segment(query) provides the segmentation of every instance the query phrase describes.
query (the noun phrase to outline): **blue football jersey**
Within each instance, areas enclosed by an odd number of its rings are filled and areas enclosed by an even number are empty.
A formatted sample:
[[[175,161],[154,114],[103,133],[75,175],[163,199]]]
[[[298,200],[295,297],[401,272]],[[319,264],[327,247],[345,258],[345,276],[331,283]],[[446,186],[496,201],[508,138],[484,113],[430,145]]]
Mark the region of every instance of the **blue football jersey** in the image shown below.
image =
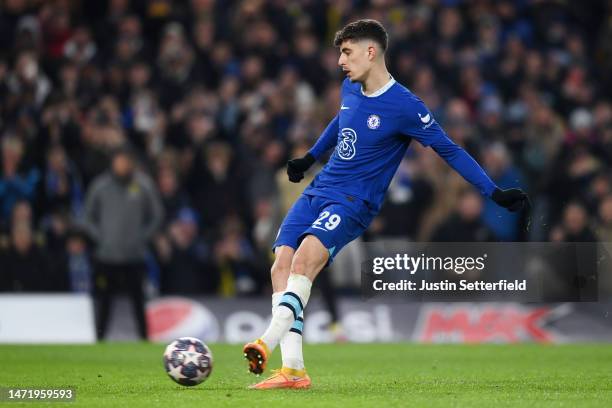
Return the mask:
[[[303,193],[332,198],[345,195],[357,197],[367,202],[374,211],[378,211],[382,205],[388,186],[412,139],[416,139],[423,146],[430,146],[457,171],[480,190],[482,194],[490,196],[496,187],[478,164],[460,147],[450,140],[422,101],[405,87],[391,79],[383,88],[371,95],[366,96],[362,93],[361,84],[345,79],[342,85],[341,96],[341,107],[336,117],[332,120],[310,152],[317,160],[326,150],[336,147],[328,162]]]

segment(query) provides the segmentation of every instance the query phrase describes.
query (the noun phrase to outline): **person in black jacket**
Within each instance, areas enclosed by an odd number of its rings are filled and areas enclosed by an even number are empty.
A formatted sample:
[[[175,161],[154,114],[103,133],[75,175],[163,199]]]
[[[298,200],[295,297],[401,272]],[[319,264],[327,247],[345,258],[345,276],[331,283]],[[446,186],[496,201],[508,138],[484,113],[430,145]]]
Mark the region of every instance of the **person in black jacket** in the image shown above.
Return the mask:
[[[484,224],[481,219],[483,205],[480,196],[474,191],[469,190],[462,193],[456,211],[439,226],[432,237],[432,241],[437,242],[484,242],[493,240],[493,234]]]
[[[0,289],[16,292],[40,292],[47,291],[54,292],[67,290],[68,284],[66,274],[50,266],[49,258],[45,250],[34,243],[32,230],[29,224],[21,222],[14,225],[11,230],[10,246],[2,261],[3,276],[0,285]]]

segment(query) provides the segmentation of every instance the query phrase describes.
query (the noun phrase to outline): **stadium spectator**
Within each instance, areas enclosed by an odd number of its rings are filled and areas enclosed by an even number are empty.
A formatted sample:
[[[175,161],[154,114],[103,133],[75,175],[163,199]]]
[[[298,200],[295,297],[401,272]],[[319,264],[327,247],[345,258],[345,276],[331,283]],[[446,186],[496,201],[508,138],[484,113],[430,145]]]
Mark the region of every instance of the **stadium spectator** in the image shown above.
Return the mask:
[[[575,242],[595,242],[598,240],[590,227],[587,213],[583,205],[577,202],[574,202],[567,205],[564,210],[562,223],[557,229],[553,231],[554,236],[553,241]]]
[[[157,187],[159,191],[164,209],[165,219],[165,223],[173,221],[182,209],[190,206],[190,200],[189,196],[182,187],[177,172],[174,168],[174,163],[169,163],[166,165],[159,164],[157,174]]]
[[[93,288],[93,268],[90,255],[89,256],[87,237],[84,231],[74,228],[68,231],[66,240],[64,256],[65,263],[63,268],[68,274],[70,289],[72,292],[87,293],[91,293]]]
[[[598,221],[596,229],[597,234],[599,241],[606,243],[612,242],[612,194],[611,194],[603,198],[599,207],[598,216]]]
[[[238,161],[233,160],[233,153],[229,145],[224,142],[212,142],[201,152],[196,159],[190,183],[195,206],[203,220],[201,224],[215,228],[222,228],[221,222],[230,215],[237,215],[245,219],[248,209],[244,195],[245,187]]]
[[[64,270],[58,270],[52,267],[47,253],[44,248],[39,247],[34,241],[33,231],[30,225],[24,222],[20,222],[12,225],[10,247],[3,260],[2,274],[8,283],[8,287],[9,291],[28,292],[53,291],[65,291],[68,285]]]
[[[11,225],[15,225],[20,223],[24,223],[28,225],[33,226],[35,221],[34,216],[32,205],[26,200],[17,201],[13,207],[11,216],[9,230]]]
[[[43,179],[44,194],[42,198],[45,210],[52,212],[61,210],[68,212],[73,211],[75,215],[81,212],[83,197],[83,192],[80,177],[73,164],[69,162],[66,152],[62,146],[58,144],[50,148],[47,154],[47,164]]]
[[[522,187],[525,185],[522,174],[518,168],[513,165],[511,157],[506,146],[501,143],[497,142],[485,148],[483,156],[484,166],[493,181],[501,188]],[[492,201],[486,200],[483,204],[483,222],[493,233],[499,239],[505,241],[514,241],[519,239],[520,214],[500,211]]]
[[[221,226],[220,235],[216,241],[214,249],[214,257],[216,265],[219,271],[220,281],[220,290],[222,295],[247,294],[251,294],[256,292],[260,288],[263,274],[261,261],[249,240],[245,235],[243,226],[238,217],[234,216],[229,216],[221,220]]]
[[[184,206],[177,212],[175,217],[169,224],[166,231],[155,238],[156,255],[161,269],[161,283],[160,291],[164,294],[185,294],[214,293],[220,282],[213,263],[210,245],[201,238],[199,232],[197,215],[193,209]]]
[[[61,261],[61,259],[64,252],[70,226],[70,215],[66,212],[62,210],[55,210],[40,221],[41,237],[44,240],[45,246],[51,257],[50,262],[56,267],[62,267],[56,263]]]
[[[20,170],[23,154],[23,143],[18,139],[10,137],[5,137],[2,141],[2,171],[0,179],[0,219],[5,222],[12,212],[13,208],[17,201],[22,200],[33,202],[36,196],[36,190],[40,177],[39,171],[33,168],[26,172]]]
[[[440,225],[432,237],[432,241],[439,242],[483,242],[494,240],[494,235],[482,221],[483,211],[482,197],[473,191],[469,190],[461,194],[457,208],[457,212]]]

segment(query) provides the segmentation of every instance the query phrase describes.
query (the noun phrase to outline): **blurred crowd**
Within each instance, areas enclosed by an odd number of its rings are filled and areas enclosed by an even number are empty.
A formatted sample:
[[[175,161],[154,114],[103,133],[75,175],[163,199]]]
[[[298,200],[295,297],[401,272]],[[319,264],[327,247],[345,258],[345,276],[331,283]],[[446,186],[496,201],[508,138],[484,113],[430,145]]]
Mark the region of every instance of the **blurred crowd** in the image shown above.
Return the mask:
[[[306,184],[289,184],[284,167],[287,159],[305,153],[338,110],[341,75],[337,65],[338,51],[331,44],[335,31],[356,18],[370,17],[382,21],[390,33],[389,68],[394,77],[423,99],[452,139],[469,150],[501,188],[520,186],[531,194],[531,210],[522,214],[510,214],[481,197],[430,150],[413,144],[391,184],[386,203],[366,234],[367,240],[389,237],[426,241],[612,241],[612,1],[601,2],[472,0],[371,1],[273,0],[216,1],[212,0],[0,0],[0,291],[41,290],[90,291],[95,283],[93,271],[97,258],[129,247],[101,242],[101,233],[128,239],[121,227],[133,222],[142,223],[142,232],[132,234],[146,246],[131,248],[142,257],[152,290],[164,293],[217,293],[228,296],[266,291],[272,244],[283,216]],[[125,207],[125,215],[109,233],[102,219],[105,210]],[[119,205],[110,198],[121,187],[141,201]],[[130,163],[110,164],[119,156]]]

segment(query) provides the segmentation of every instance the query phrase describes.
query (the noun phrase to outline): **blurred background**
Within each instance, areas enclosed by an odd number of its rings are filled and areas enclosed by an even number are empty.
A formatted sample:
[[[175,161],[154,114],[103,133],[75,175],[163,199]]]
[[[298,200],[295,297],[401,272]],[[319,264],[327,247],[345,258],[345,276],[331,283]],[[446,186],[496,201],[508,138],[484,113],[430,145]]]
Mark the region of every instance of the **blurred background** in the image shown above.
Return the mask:
[[[501,188],[522,187],[533,200],[530,214],[514,215],[483,199],[433,152],[413,143],[391,184],[384,207],[367,232],[363,240],[404,239],[415,241],[517,241],[612,242],[612,1],[373,0],[369,1],[263,0],[241,1],[187,0],[0,0],[0,292],[91,292],[111,285],[104,265],[127,267],[147,282],[142,293],[133,282],[122,282],[134,296],[209,294],[230,297],[269,294],[270,246],[285,213],[320,167],[299,184],[289,184],[285,172],[286,159],[304,154],[338,110],[341,75],[332,41],[334,33],[354,18],[373,18],[382,21],[391,36],[387,62],[392,76],[423,99],[452,139],[474,156]],[[359,269],[340,259],[335,284],[347,293],[358,293]]]

